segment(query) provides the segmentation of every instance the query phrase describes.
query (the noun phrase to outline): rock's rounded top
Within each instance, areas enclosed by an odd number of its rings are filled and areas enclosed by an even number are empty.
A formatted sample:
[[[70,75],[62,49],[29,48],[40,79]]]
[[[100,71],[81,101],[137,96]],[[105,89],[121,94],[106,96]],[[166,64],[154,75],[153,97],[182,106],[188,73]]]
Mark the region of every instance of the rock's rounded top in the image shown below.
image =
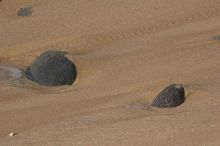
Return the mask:
[[[185,92],[184,88],[182,84],[173,84],[171,85],[170,85],[160,92],[158,96],[155,99],[151,105],[155,107],[165,108],[168,107],[175,107],[182,104],[185,100]]]
[[[71,85],[75,81],[77,73],[76,68],[76,66],[66,57],[64,52],[54,51],[47,51],[42,54],[36,59],[33,62],[27,70],[26,73],[27,77],[32,80],[40,84],[41,85],[53,86],[64,85]]]

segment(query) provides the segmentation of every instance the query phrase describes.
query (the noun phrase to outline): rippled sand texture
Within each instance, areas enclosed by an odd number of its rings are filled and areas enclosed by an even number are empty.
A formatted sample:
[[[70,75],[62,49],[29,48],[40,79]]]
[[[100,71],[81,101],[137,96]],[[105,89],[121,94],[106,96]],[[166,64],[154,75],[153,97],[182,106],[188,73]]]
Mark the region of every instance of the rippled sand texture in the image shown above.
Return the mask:
[[[220,140],[220,36],[220,0],[1,0],[0,5],[0,146],[7,146],[120,146],[145,146],[149,145],[186,146],[220,146]],[[31,62],[45,50],[55,50],[66,51],[69,59],[76,63],[78,71],[77,79],[73,86],[51,87],[42,87],[24,78],[23,71]],[[157,94],[168,85],[174,83],[182,83],[186,90],[187,99],[185,103],[177,108],[165,109],[157,109],[149,106]],[[24,17],[17,16],[17,11],[22,7],[32,7],[32,15]],[[9,132],[17,132],[16,136],[8,137]]]

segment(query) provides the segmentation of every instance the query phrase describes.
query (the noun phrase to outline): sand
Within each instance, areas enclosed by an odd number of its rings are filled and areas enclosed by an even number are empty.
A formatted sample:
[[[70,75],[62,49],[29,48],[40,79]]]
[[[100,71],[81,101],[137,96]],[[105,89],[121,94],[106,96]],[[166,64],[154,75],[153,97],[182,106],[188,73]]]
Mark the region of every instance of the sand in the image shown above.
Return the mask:
[[[220,141],[220,53],[220,20],[220,0],[86,0],[1,0],[0,5],[0,141],[0,146],[135,146],[177,146],[220,146]],[[46,50],[56,50],[68,52],[67,57],[76,64],[78,73],[77,79],[72,86],[48,87],[41,86],[26,79],[22,74],[24,69],[38,56]],[[152,108],[150,105],[158,93],[168,85],[179,82],[184,85],[186,92],[186,100],[184,104],[175,108],[164,109]],[[24,17],[17,16],[17,11],[22,7],[32,7],[32,15]],[[17,133],[11,137],[7,135],[12,132]]]

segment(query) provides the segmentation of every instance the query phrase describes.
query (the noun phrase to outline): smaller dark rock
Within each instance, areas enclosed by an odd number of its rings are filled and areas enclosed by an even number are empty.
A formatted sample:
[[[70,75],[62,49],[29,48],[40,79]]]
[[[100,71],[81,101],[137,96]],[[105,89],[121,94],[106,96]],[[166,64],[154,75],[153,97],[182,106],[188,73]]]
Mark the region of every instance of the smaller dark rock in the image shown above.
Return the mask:
[[[30,6],[26,7],[24,7],[19,9],[17,13],[17,16],[28,16],[32,14],[32,7]]]
[[[151,105],[155,107],[165,108],[170,107],[175,107],[181,105],[183,102],[184,104],[185,98],[185,92],[184,87],[180,84],[173,84],[167,87],[162,91],[159,94],[155,99]]]

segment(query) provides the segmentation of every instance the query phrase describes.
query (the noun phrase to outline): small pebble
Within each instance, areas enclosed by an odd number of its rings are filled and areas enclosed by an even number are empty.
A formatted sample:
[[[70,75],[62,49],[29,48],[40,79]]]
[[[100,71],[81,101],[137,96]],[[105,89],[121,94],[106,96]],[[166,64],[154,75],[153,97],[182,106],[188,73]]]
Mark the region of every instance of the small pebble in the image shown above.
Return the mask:
[[[15,135],[17,134],[12,132],[8,134],[10,138],[11,137]]]
[[[32,7],[30,6],[26,7],[23,7],[18,10],[17,15],[18,16],[28,16],[32,14]]]

